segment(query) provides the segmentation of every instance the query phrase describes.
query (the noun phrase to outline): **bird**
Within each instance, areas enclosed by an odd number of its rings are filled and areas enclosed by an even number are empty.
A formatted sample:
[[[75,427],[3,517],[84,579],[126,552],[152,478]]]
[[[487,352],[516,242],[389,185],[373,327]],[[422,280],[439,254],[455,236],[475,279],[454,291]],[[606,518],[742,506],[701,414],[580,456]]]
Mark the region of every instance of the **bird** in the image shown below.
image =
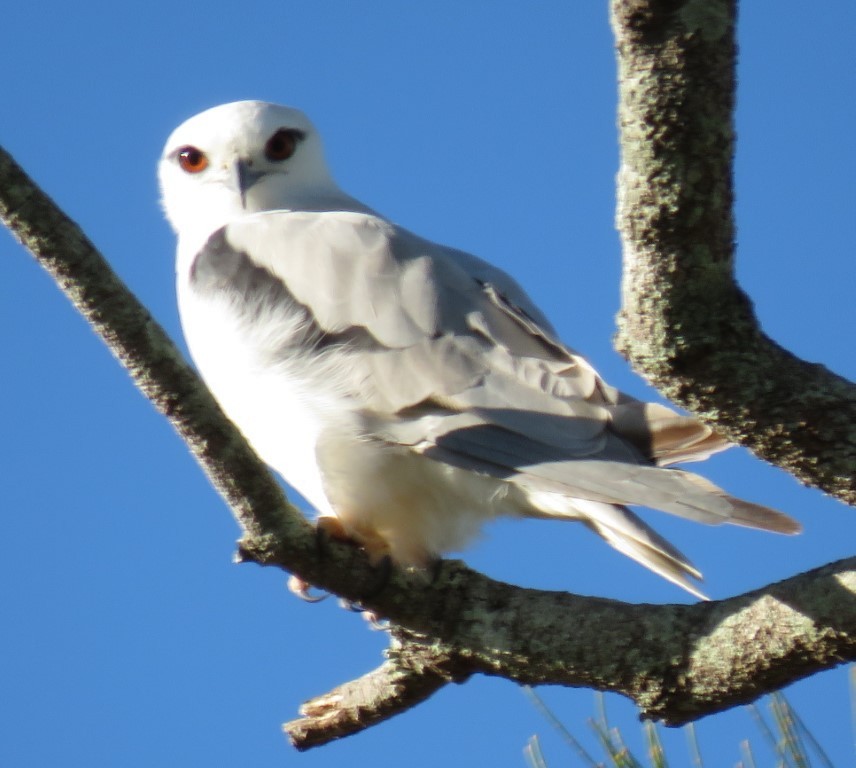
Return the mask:
[[[364,547],[371,559],[420,570],[473,542],[487,522],[503,516],[581,522],[620,552],[703,600],[701,571],[629,507],[653,508],[708,525],[727,523],[786,534],[798,533],[799,523],[779,511],[732,496],[705,478],[672,465],[705,459],[730,444],[702,422],[660,404],[641,401],[608,385],[585,358],[562,342],[547,317],[510,275],[471,254],[429,241],[401,227],[341,190],[329,172],[319,131],[301,110],[260,101],[239,101],[211,108],[184,121],[168,138],[158,168],[162,207],[177,236],[176,274],[179,315],[190,355],[212,394],[258,455],[315,508],[319,523]]]

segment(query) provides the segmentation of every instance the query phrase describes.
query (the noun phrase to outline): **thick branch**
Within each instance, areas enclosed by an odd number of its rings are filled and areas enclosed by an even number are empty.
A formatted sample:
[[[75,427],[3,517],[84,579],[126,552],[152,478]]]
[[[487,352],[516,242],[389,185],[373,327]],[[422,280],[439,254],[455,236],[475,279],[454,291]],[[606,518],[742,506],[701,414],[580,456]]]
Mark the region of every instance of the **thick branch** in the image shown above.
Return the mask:
[[[856,503],[856,386],[821,366],[800,360],[767,337],[760,328],[749,299],[735,284],[733,271],[732,164],[734,149],[733,117],[736,49],[734,31],[737,0],[612,0],[612,19],[618,47],[622,160],[619,178],[618,224],[624,247],[623,307],[619,319],[619,350],[670,399],[689,407],[731,439],[809,483],[849,503]]]
[[[349,684],[339,689],[340,699],[327,697],[323,708],[311,707],[314,724],[288,727],[306,747],[360,729],[414,705],[448,680],[462,680],[475,671],[525,682],[590,687],[623,693],[638,702],[644,714],[677,724],[753,698],[770,689],[856,656],[856,560],[843,561],[753,594],[720,603],[685,606],[628,605],[612,601],[524,589],[494,581],[455,562],[444,562],[431,581],[426,575],[394,571],[382,591],[377,591],[377,576],[360,550],[337,541],[319,542],[309,525],[286,503],[279,488],[148,313],[125,288],[77,227],[38,190],[9,156],[0,150],[0,216],[52,275],[132,375],[138,386],[173,423],[246,530],[240,545],[241,558],[290,570],[310,583],[363,604],[400,625],[395,629],[407,652],[395,647],[388,663],[370,676],[371,685]]]
[[[405,603],[395,607],[395,619],[415,634],[416,643],[428,646],[426,638],[440,637],[444,642],[431,648],[443,670],[453,670],[456,678],[479,672],[530,684],[558,684],[617,692],[634,700],[643,715],[676,726],[755,699],[760,695],[843,662],[856,660],[856,558],[850,558],[741,596],[722,601],[689,605],[635,605],[556,592],[528,590],[494,581],[457,563],[447,562],[435,584],[413,585]],[[388,695],[378,696],[385,718],[401,711]],[[403,698],[423,700],[412,678],[405,683],[414,689]],[[300,721],[288,725],[295,733]],[[373,708],[363,700],[361,707]]]

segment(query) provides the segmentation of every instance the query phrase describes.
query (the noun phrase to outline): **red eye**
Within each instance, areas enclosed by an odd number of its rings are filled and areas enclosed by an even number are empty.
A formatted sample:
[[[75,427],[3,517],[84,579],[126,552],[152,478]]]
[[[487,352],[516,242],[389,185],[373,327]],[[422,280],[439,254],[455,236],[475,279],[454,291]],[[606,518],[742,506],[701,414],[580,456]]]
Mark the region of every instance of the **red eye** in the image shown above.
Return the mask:
[[[179,165],[185,172],[193,174],[203,171],[208,167],[209,162],[207,156],[200,150],[190,145],[179,150],[177,157]]]
[[[265,146],[265,155],[268,160],[275,161],[283,161],[289,159],[294,153],[300,140],[304,138],[303,132],[295,129],[289,129],[283,128],[274,133],[267,142]]]

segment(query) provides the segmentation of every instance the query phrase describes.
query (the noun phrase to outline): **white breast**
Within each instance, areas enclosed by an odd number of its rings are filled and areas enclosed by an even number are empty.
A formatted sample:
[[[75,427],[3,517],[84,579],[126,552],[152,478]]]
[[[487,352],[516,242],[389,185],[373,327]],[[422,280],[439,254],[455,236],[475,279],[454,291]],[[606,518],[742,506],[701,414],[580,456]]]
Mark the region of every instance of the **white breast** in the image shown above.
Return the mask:
[[[188,284],[187,271],[178,277],[178,305],[185,337],[193,359],[201,375],[226,414],[239,428],[261,459],[271,466],[321,513],[332,514],[316,459],[316,448],[321,431],[332,429],[355,432],[357,427],[352,404],[337,383],[341,377],[332,365],[315,355],[310,365],[304,350],[287,346],[287,339],[300,331],[301,318],[295,317],[291,326],[279,316],[273,330],[263,322],[243,322],[226,300],[200,295]]]

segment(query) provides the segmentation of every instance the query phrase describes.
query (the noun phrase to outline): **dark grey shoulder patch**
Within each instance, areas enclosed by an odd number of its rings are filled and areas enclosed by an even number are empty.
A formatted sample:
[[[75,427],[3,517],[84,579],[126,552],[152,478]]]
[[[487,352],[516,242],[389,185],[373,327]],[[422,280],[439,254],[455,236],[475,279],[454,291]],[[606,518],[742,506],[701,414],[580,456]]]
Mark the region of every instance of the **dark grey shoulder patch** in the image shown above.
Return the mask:
[[[306,307],[297,302],[285,283],[277,276],[268,270],[256,264],[246,252],[237,249],[228,241],[227,226],[214,232],[196,255],[190,269],[190,289],[204,297],[223,301],[237,316],[241,323],[250,325],[261,320],[273,329],[279,323],[284,327],[297,326],[300,330],[296,335],[288,337],[289,344],[300,344],[311,338],[315,344],[321,333],[314,318]]]
[[[248,305],[248,310],[252,310],[254,304],[263,303],[273,307],[278,301],[285,306],[293,305],[295,299],[281,279],[263,267],[258,266],[247,253],[234,248],[228,239],[226,226],[214,232],[197,254],[191,266],[190,275],[190,286],[198,293],[239,295]]]
[[[226,288],[233,282],[236,275],[241,269],[243,263],[249,261],[248,257],[244,254],[235,250],[228,241],[226,235],[226,228],[222,227],[213,233],[205,244],[196,255],[192,263],[190,273],[190,284],[195,290],[204,292],[210,290]]]

